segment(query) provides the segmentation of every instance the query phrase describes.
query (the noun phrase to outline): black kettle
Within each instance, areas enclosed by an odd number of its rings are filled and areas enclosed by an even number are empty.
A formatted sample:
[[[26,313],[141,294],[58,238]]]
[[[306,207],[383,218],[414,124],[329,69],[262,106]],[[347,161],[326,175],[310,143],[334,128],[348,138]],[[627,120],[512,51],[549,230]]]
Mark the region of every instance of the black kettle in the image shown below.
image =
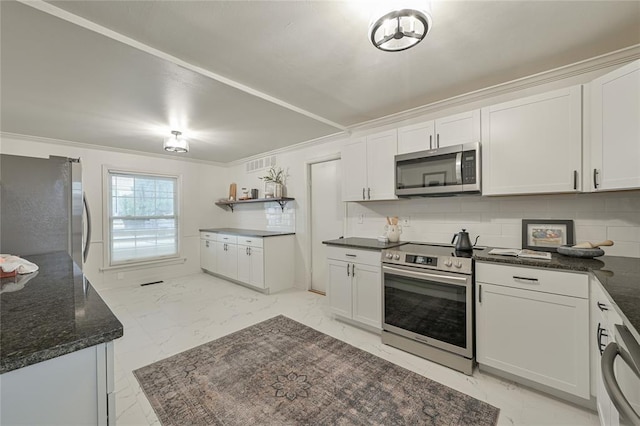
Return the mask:
[[[473,251],[473,246],[471,243],[469,234],[466,229],[462,229],[462,231],[458,233],[453,235],[453,240],[452,238],[451,244],[453,244],[457,237],[457,241],[455,244],[455,251]],[[476,236],[476,243],[479,237],[480,236]]]

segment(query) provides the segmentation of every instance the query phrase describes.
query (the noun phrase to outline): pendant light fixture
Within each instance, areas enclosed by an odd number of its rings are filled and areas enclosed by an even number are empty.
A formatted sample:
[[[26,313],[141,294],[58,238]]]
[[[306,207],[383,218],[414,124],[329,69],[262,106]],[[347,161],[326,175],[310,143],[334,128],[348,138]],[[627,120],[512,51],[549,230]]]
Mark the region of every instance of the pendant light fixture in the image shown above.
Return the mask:
[[[171,152],[181,153],[185,153],[189,151],[189,147],[188,142],[181,136],[182,132],[174,130],[170,132],[175,136],[167,137],[164,142],[164,150]]]
[[[400,51],[408,49],[416,45],[425,37],[432,27],[432,21],[429,3],[423,0],[421,5],[417,6],[415,1],[411,2],[405,1],[396,1],[390,2],[376,14],[379,18],[372,20],[369,29],[369,37],[374,46],[379,49],[385,51]]]

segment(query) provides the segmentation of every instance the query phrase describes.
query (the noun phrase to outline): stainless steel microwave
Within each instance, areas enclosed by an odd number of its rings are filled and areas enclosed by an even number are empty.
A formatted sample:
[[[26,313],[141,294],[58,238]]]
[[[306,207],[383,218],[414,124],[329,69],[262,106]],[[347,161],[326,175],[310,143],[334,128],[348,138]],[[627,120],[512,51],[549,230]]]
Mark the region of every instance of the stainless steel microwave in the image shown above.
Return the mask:
[[[481,193],[480,143],[469,143],[405,154],[395,155],[395,194],[399,197],[432,196]]]

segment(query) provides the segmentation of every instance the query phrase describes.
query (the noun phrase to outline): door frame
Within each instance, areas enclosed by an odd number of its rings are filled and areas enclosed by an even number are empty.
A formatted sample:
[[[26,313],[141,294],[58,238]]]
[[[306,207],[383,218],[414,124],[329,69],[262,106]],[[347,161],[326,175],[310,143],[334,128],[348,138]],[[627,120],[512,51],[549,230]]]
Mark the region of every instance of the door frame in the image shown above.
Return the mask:
[[[334,153],[318,157],[305,161],[305,189],[306,201],[305,205],[306,209],[305,225],[309,236],[305,249],[306,255],[309,260],[309,268],[305,271],[306,290],[308,291],[312,289],[312,262],[313,236],[311,230],[312,213],[311,196],[311,169],[312,165],[342,159],[340,152]],[[344,237],[346,230],[346,215],[347,209],[346,202],[341,201],[343,205],[342,207],[343,213],[343,227],[342,234]]]

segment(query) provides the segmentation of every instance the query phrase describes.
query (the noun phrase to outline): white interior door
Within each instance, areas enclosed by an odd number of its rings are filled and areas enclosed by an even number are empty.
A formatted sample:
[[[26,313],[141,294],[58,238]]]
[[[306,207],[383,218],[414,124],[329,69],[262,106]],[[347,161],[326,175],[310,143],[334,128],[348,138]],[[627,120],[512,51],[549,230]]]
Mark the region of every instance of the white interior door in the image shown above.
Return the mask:
[[[343,225],[344,211],[341,199],[341,160],[333,160],[324,162],[311,164],[310,168],[311,230],[311,290],[326,293],[327,261],[325,247],[321,241],[340,238],[343,234]]]

